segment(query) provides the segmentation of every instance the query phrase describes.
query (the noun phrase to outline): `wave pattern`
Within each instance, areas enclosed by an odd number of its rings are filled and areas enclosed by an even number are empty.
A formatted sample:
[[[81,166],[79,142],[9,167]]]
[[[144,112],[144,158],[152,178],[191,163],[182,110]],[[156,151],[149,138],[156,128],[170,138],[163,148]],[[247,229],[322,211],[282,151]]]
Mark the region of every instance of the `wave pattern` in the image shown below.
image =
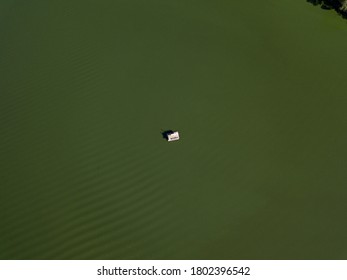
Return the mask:
[[[325,80],[317,80],[317,69],[344,69],[345,65],[341,59],[347,44],[337,33],[320,32],[311,18],[304,26],[288,25],[290,12],[281,14],[278,1],[271,1],[258,9],[245,9],[246,3],[216,4],[210,1],[201,1],[201,10],[191,1],[170,4],[154,1],[104,1],[95,5],[85,1],[50,3],[36,0],[34,4],[13,1],[8,17],[1,19],[6,28],[0,29],[2,61],[0,69],[0,259],[154,259],[197,258],[258,259],[266,246],[268,259],[330,258],[322,252],[338,252],[332,258],[344,257],[340,245],[344,243],[346,228],[341,222],[346,211],[344,199],[346,178],[344,170],[346,134],[343,129],[346,119],[345,79],[329,71]],[[169,144],[161,137],[161,130],[179,129],[182,140]],[[296,14],[300,9],[293,4],[292,9]],[[328,52],[330,60],[320,60]],[[329,46],[322,44],[322,35]],[[326,228],[320,227],[323,218]],[[322,248],[315,256],[307,252],[316,252]]]

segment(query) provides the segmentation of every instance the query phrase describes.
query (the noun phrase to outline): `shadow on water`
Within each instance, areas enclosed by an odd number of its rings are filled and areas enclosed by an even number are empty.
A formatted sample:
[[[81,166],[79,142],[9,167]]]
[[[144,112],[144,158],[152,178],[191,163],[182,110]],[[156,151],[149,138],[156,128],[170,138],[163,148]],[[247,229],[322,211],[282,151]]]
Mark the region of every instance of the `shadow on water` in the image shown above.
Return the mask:
[[[164,130],[166,131],[162,130],[161,132],[162,136],[165,140],[168,140],[168,135],[174,132],[173,130]]]
[[[312,4],[316,6],[320,6],[322,9],[327,10],[334,10],[341,16],[346,19],[347,19],[347,1],[345,0],[306,0],[307,2]]]

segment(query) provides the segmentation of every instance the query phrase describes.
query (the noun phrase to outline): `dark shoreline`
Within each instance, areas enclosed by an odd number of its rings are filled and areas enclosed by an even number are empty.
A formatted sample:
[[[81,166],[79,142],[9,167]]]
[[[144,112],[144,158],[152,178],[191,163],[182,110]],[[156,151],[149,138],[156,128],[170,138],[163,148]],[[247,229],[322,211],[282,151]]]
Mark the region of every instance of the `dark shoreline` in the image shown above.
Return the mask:
[[[306,1],[316,6],[320,6],[322,9],[329,10],[333,9],[334,10],[341,16],[345,19],[347,19],[347,1],[345,0],[308,0]]]

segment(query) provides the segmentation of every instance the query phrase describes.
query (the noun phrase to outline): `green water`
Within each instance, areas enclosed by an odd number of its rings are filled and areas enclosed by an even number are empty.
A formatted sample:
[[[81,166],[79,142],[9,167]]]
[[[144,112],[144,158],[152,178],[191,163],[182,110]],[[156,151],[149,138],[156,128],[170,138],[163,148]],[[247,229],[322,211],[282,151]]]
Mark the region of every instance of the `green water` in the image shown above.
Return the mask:
[[[324,11],[301,0],[234,1],[227,0],[213,1],[108,0],[98,1],[15,1],[2,1],[0,8],[0,259],[347,259],[347,171],[347,112],[346,77],[347,23],[333,12]],[[161,130],[179,130],[181,141],[169,143],[162,138]]]

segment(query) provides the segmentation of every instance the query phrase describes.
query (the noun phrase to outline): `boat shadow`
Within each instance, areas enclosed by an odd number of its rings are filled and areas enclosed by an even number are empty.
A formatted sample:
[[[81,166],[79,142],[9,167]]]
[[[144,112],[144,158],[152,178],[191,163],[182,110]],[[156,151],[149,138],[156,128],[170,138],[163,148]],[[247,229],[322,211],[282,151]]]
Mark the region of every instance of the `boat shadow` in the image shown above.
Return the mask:
[[[174,132],[173,130],[163,130],[162,129],[161,134],[163,138],[163,139],[168,140],[168,135]]]

